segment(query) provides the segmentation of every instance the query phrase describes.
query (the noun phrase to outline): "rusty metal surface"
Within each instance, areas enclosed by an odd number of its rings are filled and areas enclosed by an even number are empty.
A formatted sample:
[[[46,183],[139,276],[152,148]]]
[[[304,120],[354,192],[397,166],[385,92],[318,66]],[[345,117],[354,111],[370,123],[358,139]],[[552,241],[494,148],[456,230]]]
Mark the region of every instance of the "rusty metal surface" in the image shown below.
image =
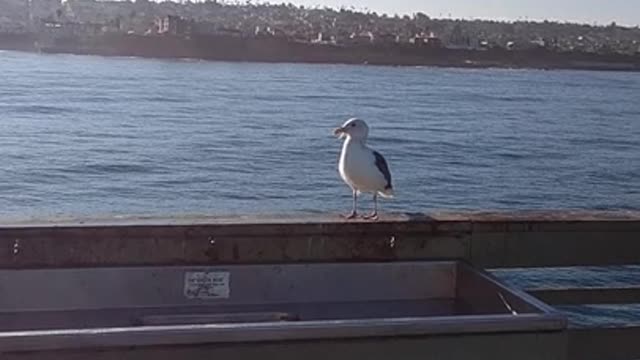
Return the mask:
[[[363,359],[372,360],[386,360],[390,358],[408,360],[440,359],[445,360],[469,360],[471,353],[474,360],[566,360],[566,337],[563,333],[551,332],[540,334],[481,334],[450,336],[445,335],[421,337],[394,337],[383,341],[379,338],[363,339],[281,342],[238,344],[204,344],[193,346],[116,347],[100,349],[79,349],[39,352],[13,352],[1,354],[3,360],[172,360],[180,359],[189,360],[209,360],[214,359],[237,360],[255,359],[274,360],[298,360],[302,357],[307,360],[324,360],[328,359],[343,360]]]
[[[186,266],[149,267],[7,270],[0,270],[0,312],[72,310],[208,305],[223,306],[258,305],[293,303],[299,304],[312,303],[368,302],[404,300],[451,299],[455,297],[458,265],[454,262],[396,262],[392,263],[342,264],[328,263],[324,264],[242,265],[196,267]],[[199,282],[209,286],[217,275],[221,286],[219,296],[190,294],[190,285],[195,291]],[[189,282],[192,277],[198,282]],[[483,279],[474,279],[486,283]]]
[[[0,266],[7,268],[34,267],[63,267],[105,265],[109,266],[132,265],[266,263],[293,261],[331,261],[384,260],[420,258],[447,259],[468,257],[469,231],[447,229],[446,225],[422,222],[407,222],[353,223],[335,222],[331,223],[270,224],[252,223],[227,225],[214,223],[206,225],[144,225],[25,227],[0,229]]]
[[[0,267],[7,268],[148,265],[186,265],[291,262],[407,260],[414,259],[465,259],[480,267],[508,267],[623,264],[640,262],[640,213],[627,211],[589,213],[561,212],[395,214],[384,216],[378,222],[342,220],[337,216],[292,217],[278,216],[251,217],[126,218],[103,220],[59,220],[55,222],[28,222],[0,225]]]
[[[0,270],[0,352],[47,350],[93,347],[98,348],[137,346],[185,345],[209,343],[249,342],[449,335],[500,333],[504,334],[562,332],[567,326],[565,317],[528,295],[505,287],[488,274],[457,262],[387,262],[362,264],[308,264],[244,265],[205,267],[152,267],[39,270]]]

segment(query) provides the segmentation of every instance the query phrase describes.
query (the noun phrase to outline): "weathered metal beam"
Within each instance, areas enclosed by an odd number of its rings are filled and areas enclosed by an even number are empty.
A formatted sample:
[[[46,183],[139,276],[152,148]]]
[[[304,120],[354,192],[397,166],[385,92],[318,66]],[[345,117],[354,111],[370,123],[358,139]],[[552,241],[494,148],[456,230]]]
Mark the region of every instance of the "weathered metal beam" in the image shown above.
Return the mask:
[[[617,231],[615,224],[611,224],[611,230],[579,230],[574,223],[574,231],[511,231],[487,233],[472,232],[472,251],[471,260],[477,267],[492,268],[551,267],[574,266],[600,266],[634,264],[640,264],[640,231],[636,230],[624,231]]]
[[[527,290],[528,293],[548,304],[553,305],[597,304],[629,304],[640,303],[640,287],[636,287],[614,288],[591,287],[589,288],[568,288],[546,289],[535,289]]]
[[[464,259],[479,267],[491,268],[514,267],[630,264],[640,263],[640,212],[519,212],[515,213],[465,213],[401,214],[384,216],[379,222],[347,221],[336,215],[305,217],[272,216],[268,217],[129,218],[105,221],[95,220],[56,220],[52,222],[26,222],[0,225],[0,268],[100,266],[191,264],[222,264],[245,263],[406,260],[417,259]]]
[[[565,360],[566,338],[562,333],[553,332],[549,333],[472,335],[415,337],[401,337],[343,340],[300,341],[288,342],[271,342],[243,344],[204,344],[196,346],[139,346],[96,349],[38,352],[34,351],[5,353],[1,355],[3,360],[120,360],[227,359],[231,360],[262,359],[297,360],[303,357],[307,360],[324,360],[328,359],[345,360],[359,359],[376,360],[385,360],[391,357],[404,360],[442,359],[455,360],[475,359],[482,360]]]

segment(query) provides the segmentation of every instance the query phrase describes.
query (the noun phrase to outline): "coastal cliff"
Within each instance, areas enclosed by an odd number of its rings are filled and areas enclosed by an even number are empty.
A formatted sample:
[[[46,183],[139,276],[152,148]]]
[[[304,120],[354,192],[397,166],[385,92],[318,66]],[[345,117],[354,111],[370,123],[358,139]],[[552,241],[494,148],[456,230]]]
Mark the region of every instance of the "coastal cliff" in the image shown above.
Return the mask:
[[[543,49],[515,50],[498,49],[476,50],[441,48],[400,44],[359,44],[343,45],[321,44],[294,41],[282,38],[258,38],[216,35],[176,36],[167,34],[161,35],[105,34],[93,36],[48,38],[31,34],[2,34],[0,38],[0,49],[9,50],[32,51],[47,53],[65,53],[110,56],[131,56],[161,58],[187,58],[226,61],[332,63],[411,66],[478,67],[557,69],[612,70],[640,71],[640,57],[617,54],[606,55],[593,53],[571,52],[556,52]]]

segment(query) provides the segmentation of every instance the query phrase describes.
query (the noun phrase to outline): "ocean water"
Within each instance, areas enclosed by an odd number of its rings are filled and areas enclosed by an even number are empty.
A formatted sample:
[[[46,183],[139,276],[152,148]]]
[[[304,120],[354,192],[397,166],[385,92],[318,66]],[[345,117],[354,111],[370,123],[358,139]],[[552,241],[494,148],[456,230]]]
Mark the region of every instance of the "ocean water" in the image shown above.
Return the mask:
[[[332,129],[354,115],[367,121],[371,128],[369,144],[385,156],[390,165],[397,196],[392,201],[381,201],[382,211],[416,211],[472,209],[640,209],[640,74],[607,72],[451,69],[326,65],[202,62],[0,52],[0,219],[58,216],[288,213],[347,212],[351,206],[349,189],[341,182],[336,169],[340,142],[331,135]]]
[[[202,62],[0,52],[0,221],[57,216],[80,216],[291,213],[347,212],[351,206],[350,192],[339,178],[336,167],[341,143],[331,135],[332,129],[354,115],[367,121],[371,128],[370,145],[384,154],[390,166],[397,195],[392,201],[381,201],[382,211],[421,211],[467,209],[640,209],[640,73],[512,70],[482,70],[326,65]],[[501,271],[495,273],[515,286],[637,284],[640,266],[604,269]],[[565,307],[576,323],[640,322],[640,307]]]

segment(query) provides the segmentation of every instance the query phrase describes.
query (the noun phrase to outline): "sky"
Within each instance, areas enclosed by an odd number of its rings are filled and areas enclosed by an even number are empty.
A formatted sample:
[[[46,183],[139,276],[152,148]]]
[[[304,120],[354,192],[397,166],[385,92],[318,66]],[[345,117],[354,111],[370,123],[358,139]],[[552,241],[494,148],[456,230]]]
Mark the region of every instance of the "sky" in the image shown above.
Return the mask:
[[[367,10],[390,14],[411,14],[417,12],[422,12],[432,17],[445,17],[472,19],[520,20],[552,20],[585,23],[609,24],[614,21],[620,25],[633,26],[640,25],[640,0],[289,0],[295,4],[309,6],[328,6],[336,8],[343,6],[347,8],[354,7],[359,10]],[[270,2],[279,3],[284,1],[271,0]]]

